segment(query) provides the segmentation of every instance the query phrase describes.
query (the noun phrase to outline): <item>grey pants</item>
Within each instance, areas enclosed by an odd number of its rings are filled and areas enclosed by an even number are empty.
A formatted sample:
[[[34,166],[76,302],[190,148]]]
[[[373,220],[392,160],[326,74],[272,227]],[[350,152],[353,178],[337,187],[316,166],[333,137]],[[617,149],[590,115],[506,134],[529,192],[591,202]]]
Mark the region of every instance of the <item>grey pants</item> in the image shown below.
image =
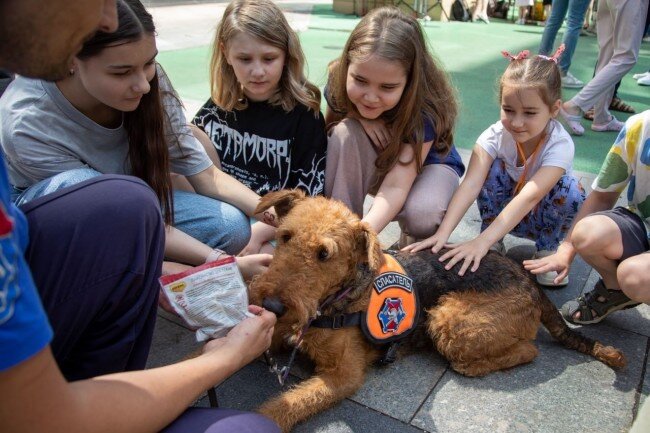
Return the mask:
[[[608,109],[614,92],[616,83],[633,68],[637,61],[648,5],[648,0],[598,0],[597,31],[599,53],[595,76],[571,101],[585,111],[594,107],[594,124],[607,124],[611,117]]]
[[[375,162],[378,156],[375,148],[359,122],[353,119],[344,119],[330,131],[328,139],[328,149],[325,178],[325,195],[341,201],[362,217],[364,200],[376,180],[376,171]],[[404,206],[395,218],[404,233],[418,239],[429,237],[436,231],[443,218],[452,196],[459,184],[459,177],[455,170],[445,164],[431,164],[424,167],[422,172],[417,176],[409,192]]]

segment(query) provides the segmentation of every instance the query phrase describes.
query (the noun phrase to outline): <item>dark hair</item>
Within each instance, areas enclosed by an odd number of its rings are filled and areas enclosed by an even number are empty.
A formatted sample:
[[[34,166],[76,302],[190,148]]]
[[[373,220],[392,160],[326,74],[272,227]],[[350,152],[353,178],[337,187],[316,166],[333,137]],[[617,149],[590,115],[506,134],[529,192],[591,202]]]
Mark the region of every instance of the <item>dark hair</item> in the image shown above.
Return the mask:
[[[440,63],[429,51],[422,29],[417,20],[395,7],[390,6],[374,9],[362,18],[350,35],[338,62],[330,64],[331,92],[336,105],[334,108],[345,113],[353,113],[357,111],[347,94],[346,82],[350,63],[357,61],[362,62],[375,55],[387,60],[399,62],[404,69],[407,79],[406,85],[398,104],[392,109],[382,114],[391,132],[391,142],[379,155],[375,163],[378,174],[378,181],[398,163],[405,164],[398,158],[404,143],[412,143],[414,150],[414,156],[418,173],[422,171],[423,163],[421,153],[424,137],[424,116],[433,124],[436,132],[432,147],[439,155],[447,155],[453,144],[453,132],[458,110],[455,90]]]
[[[163,109],[159,85],[158,73],[156,73],[150,83],[150,91],[143,96],[136,110],[124,113],[124,126],[127,133],[129,146],[128,156],[133,175],[145,181],[154,191],[161,203],[167,225],[173,223],[173,199],[170,173],[168,144],[165,135],[165,114]],[[103,49],[140,40],[146,34],[155,34],[155,28],[152,17],[139,0],[119,0],[117,4],[118,28],[114,33],[97,32],[92,38],[85,42],[77,57],[82,60],[98,55]]]

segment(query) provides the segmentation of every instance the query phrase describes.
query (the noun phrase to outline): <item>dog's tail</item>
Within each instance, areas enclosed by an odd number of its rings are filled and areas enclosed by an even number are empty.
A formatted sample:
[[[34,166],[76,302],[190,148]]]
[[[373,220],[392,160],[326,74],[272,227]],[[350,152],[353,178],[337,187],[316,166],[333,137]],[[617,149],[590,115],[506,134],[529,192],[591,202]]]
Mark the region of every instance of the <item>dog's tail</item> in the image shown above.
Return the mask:
[[[625,356],[620,350],[610,346],[606,346],[599,342],[591,339],[570,328],[566,323],[558,310],[542,289],[537,288],[541,309],[541,322],[553,337],[566,347],[590,355],[611,367],[616,368],[624,368],[627,362]]]

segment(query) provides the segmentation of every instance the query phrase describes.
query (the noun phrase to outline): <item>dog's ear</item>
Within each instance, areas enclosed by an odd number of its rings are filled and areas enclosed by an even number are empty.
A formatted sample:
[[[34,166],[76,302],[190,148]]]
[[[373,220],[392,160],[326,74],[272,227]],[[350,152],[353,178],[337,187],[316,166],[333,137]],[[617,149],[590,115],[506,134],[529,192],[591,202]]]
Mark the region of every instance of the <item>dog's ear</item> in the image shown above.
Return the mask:
[[[356,237],[357,248],[361,256],[360,259],[361,262],[367,262],[369,267],[373,272],[378,270],[385,262],[382,250],[376,233],[366,222],[358,222],[356,230]]]
[[[281,219],[301,200],[305,199],[305,194],[302,190],[296,189],[287,189],[274,192],[271,192],[262,197],[254,212],[255,214],[260,213],[274,206],[278,218]]]

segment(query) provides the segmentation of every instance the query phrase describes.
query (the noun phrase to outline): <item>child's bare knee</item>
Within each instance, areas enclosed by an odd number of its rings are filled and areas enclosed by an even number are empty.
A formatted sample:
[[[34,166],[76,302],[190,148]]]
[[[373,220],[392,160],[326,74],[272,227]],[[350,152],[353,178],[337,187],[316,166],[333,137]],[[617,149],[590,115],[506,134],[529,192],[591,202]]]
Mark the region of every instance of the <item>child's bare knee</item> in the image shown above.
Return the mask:
[[[621,262],[617,269],[617,278],[621,288],[627,296],[636,301],[643,302],[650,302],[650,276],[647,271],[650,267],[650,254],[646,253],[631,257]]]
[[[596,225],[594,219],[590,217],[586,217],[578,222],[575,226],[571,234],[571,242],[579,253],[589,250],[591,253],[595,253],[594,248],[596,248],[599,241],[596,235],[597,231]]]

